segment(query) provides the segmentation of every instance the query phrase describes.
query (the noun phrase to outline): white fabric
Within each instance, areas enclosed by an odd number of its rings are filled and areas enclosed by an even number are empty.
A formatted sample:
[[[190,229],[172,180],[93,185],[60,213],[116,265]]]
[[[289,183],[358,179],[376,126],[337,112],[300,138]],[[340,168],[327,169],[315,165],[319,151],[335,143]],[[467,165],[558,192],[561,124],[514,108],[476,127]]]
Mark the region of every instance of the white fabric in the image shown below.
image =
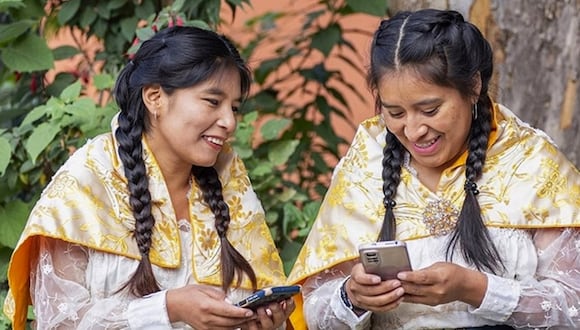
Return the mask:
[[[485,326],[504,323],[517,328],[532,329],[580,329],[580,232],[576,229],[555,230],[543,229],[535,230],[489,228],[490,234],[504,261],[507,270],[500,277],[488,274],[488,287],[483,303],[477,309],[462,302],[455,302],[434,307],[417,304],[404,303],[394,310],[386,313],[367,313],[358,317],[342,303],[338,290],[356,260],[345,262],[309,278],[304,284],[304,313],[309,329],[432,329]],[[444,261],[447,236],[442,236],[406,241],[413,269],[426,267],[437,261]],[[455,253],[455,263],[465,266],[465,262],[459,258],[460,254]]]
[[[31,279],[31,290],[35,307],[36,325],[38,329],[145,329],[192,329],[184,324],[170,324],[167,313],[165,297],[166,290],[141,298],[135,298],[126,294],[116,292],[136,269],[138,262],[122,256],[101,252],[59,240],[42,237],[40,241],[40,250],[38,264],[33,260],[33,273]],[[175,269],[164,269],[153,265],[155,276],[162,289],[176,288],[195,283],[192,273],[192,241],[191,228],[188,221],[182,219],[179,224],[182,249],[181,266]],[[231,301],[239,301],[251,291],[233,288],[227,298]]]

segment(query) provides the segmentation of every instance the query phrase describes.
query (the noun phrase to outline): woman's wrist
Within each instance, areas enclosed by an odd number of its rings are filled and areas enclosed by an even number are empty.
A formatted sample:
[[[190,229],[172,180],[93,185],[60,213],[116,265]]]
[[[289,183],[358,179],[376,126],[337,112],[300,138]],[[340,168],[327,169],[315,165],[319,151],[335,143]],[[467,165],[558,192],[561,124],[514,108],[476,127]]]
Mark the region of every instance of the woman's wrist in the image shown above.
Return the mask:
[[[466,292],[467,294],[462,300],[466,303],[476,308],[480,306],[485,296],[487,289],[487,276],[483,273],[476,270],[466,269],[467,274],[465,274],[463,284],[463,292]]]
[[[169,289],[171,290],[167,290],[166,299],[166,308],[168,317],[171,323],[174,323],[180,321],[179,313],[174,303],[173,304],[177,292],[173,289]]]
[[[344,305],[352,311],[358,316],[359,316],[363,314],[368,311],[362,308],[361,308],[354,305],[348,296],[346,285],[350,278],[350,276],[349,275],[342,283],[339,291],[341,299]]]

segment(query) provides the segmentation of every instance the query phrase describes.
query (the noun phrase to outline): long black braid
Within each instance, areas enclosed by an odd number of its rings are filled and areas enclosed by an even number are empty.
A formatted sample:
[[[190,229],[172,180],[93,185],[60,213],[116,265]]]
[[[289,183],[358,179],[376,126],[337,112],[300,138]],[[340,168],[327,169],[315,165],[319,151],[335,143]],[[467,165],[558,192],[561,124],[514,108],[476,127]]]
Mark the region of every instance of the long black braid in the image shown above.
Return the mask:
[[[161,290],[154,276],[149,258],[152,230],[155,223],[151,210],[151,197],[149,189],[149,182],[143,157],[143,151],[142,136],[144,128],[146,109],[139,111],[123,111],[118,114],[118,129],[114,132],[119,145],[118,152],[123,165],[129,191],[129,202],[135,218],[135,225],[134,236],[138,246],[141,258],[137,269],[131,278],[121,289],[128,287],[131,292],[138,296],[149,294]],[[128,90],[119,90],[124,88],[125,84],[117,84],[117,93],[126,93],[129,97],[128,103],[139,104],[134,102],[141,99],[140,93],[132,92]],[[129,80],[135,64],[131,64],[127,69],[120,74],[118,81]],[[121,107],[125,105],[124,100],[119,102]]]
[[[215,215],[215,226],[221,245],[221,261],[222,288],[226,293],[235,276],[237,279],[237,287],[241,284],[242,277],[244,272],[248,276],[252,283],[254,290],[257,288],[257,281],[256,276],[251,266],[245,258],[232,246],[227,237],[227,232],[230,221],[230,215],[229,208],[222,195],[222,186],[217,173],[213,167],[205,167],[193,166],[192,171],[196,181],[202,191],[203,198]]]
[[[117,79],[114,92],[115,99],[121,111],[118,117],[118,127],[114,133],[119,145],[118,152],[124,168],[129,194],[129,203],[135,218],[134,236],[140,253],[141,259],[135,272],[119,291],[126,289],[137,296],[143,296],[161,290],[155,278],[149,257],[155,221],[151,211],[151,197],[143,153],[142,136],[151,128],[147,109],[142,98],[142,89],[147,86],[158,85],[170,96],[176,89],[190,87],[213,78],[217,74],[232,68],[236,69],[240,76],[242,97],[247,97],[251,83],[251,74],[240,55],[227,38],[212,31],[193,27],[184,27],[177,26],[162,30],[141,45],[134,58],[122,70]],[[225,292],[232,282],[235,274],[238,274],[238,284],[241,279],[241,272],[245,272],[256,287],[256,279],[251,266],[231,245],[227,240],[226,235],[230,219],[229,212],[221,194],[221,186],[214,169],[207,169],[201,174],[194,169],[195,176],[203,192],[204,197],[216,216],[216,226],[222,245],[223,288]]]
[[[379,82],[384,75],[399,70],[403,67],[411,67],[427,81],[442,86],[454,88],[466,99],[477,99],[478,117],[473,120],[468,140],[468,155],[466,165],[465,198],[455,229],[448,244],[446,255],[448,260],[452,260],[453,252],[457,245],[466,261],[480,270],[487,270],[495,273],[503,268],[503,263],[483,221],[477,197],[478,192],[477,181],[482,174],[491,127],[492,102],[488,95],[488,86],[493,70],[492,49],[476,27],[465,21],[459,12],[426,9],[415,12],[401,12],[389,19],[382,21],[374,36],[371,48],[371,62],[367,79],[369,85],[376,95],[377,112],[380,112],[380,99],[377,93]],[[394,214],[396,188],[400,182],[401,165],[406,151],[393,134],[387,132],[382,171],[385,212],[384,222],[378,240],[393,240],[396,236],[396,220]],[[473,91],[480,80],[482,88],[477,92]]]
[[[385,139],[387,144],[383,150],[383,159],[382,164],[383,170],[382,174],[383,182],[383,190],[384,198],[383,203],[385,207],[385,214],[383,224],[379,236],[379,241],[390,240],[394,239],[396,231],[396,227],[395,218],[393,210],[396,204],[394,199],[400,180],[401,170],[404,154],[404,148],[397,139],[391,132],[387,131]]]
[[[466,196],[455,229],[452,234],[446,253],[449,260],[452,259],[455,247],[459,244],[464,259],[469,263],[474,265],[480,270],[486,270],[494,272],[504,268],[500,255],[493,243],[481,216],[481,210],[476,197],[479,193],[476,182],[481,176],[485,160],[489,136],[491,129],[491,102],[487,96],[484,101],[477,104],[478,118],[473,120],[468,145],[468,156],[466,162],[466,180],[464,189]]]

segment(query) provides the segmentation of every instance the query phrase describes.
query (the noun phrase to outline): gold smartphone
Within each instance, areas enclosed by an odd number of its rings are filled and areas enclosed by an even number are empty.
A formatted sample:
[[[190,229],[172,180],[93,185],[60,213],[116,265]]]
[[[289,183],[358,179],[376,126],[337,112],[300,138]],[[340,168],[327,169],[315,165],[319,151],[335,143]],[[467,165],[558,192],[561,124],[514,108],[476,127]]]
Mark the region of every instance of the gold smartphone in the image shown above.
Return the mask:
[[[402,271],[410,271],[412,269],[406,245],[404,241],[394,240],[392,241],[384,241],[364,244],[359,246],[359,250],[360,260],[363,265],[366,272],[378,275],[384,280],[395,279],[397,274]]]

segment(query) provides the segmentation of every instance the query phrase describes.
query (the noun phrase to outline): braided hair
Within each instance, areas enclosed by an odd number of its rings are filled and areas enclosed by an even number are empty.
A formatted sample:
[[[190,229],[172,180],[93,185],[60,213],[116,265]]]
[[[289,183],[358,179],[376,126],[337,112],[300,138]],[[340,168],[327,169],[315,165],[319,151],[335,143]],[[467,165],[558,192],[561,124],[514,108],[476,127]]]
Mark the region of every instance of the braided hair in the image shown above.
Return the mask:
[[[139,249],[141,259],[135,272],[129,280],[120,290],[127,289],[137,296],[143,296],[160,290],[154,275],[149,257],[152,233],[155,222],[151,209],[151,197],[143,154],[142,136],[149,130],[151,125],[142,96],[142,88],[149,85],[159,84],[166,94],[171,94],[177,89],[190,87],[208,80],[223,70],[235,68],[240,75],[242,96],[247,97],[251,83],[251,73],[237,50],[227,38],[212,31],[193,27],[174,26],[160,31],[150,39],[143,43],[132,60],[123,69],[118,76],[114,91],[114,97],[120,109],[115,136],[118,142],[118,153],[124,168],[129,194],[129,203],[135,218],[134,236]],[[192,173],[199,185],[205,201],[215,215],[215,225],[221,241],[222,289],[227,291],[236,274],[240,285],[243,272],[247,275],[256,288],[256,276],[251,266],[229,242],[226,236],[229,222],[229,209],[223,199],[219,178],[215,169],[192,166]]]
[[[414,12],[401,12],[389,19],[383,20],[374,35],[371,48],[371,62],[368,72],[367,81],[375,96],[376,112],[380,112],[379,82],[385,74],[410,67],[428,82],[441,86],[454,88],[465,98],[477,97],[476,107],[477,117],[472,121],[468,139],[468,152],[465,175],[465,198],[458,220],[447,247],[446,258],[451,261],[457,245],[465,260],[480,270],[486,270],[495,273],[505,267],[483,221],[477,197],[478,191],[477,180],[481,177],[486,156],[487,145],[491,129],[492,102],[488,94],[488,88],[493,70],[493,55],[490,45],[474,25],[465,21],[461,14],[455,11],[446,11],[431,9],[425,9]],[[396,224],[394,213],[396,191],[400,181],[400,173],[406,150],[392,132],[387,131],[383,153],[382,173],[385,214],[378,240],[391,240],[395,238]],[[474,90],[479,82],[477,77],[481,78],[481,88],[477,94]]]

